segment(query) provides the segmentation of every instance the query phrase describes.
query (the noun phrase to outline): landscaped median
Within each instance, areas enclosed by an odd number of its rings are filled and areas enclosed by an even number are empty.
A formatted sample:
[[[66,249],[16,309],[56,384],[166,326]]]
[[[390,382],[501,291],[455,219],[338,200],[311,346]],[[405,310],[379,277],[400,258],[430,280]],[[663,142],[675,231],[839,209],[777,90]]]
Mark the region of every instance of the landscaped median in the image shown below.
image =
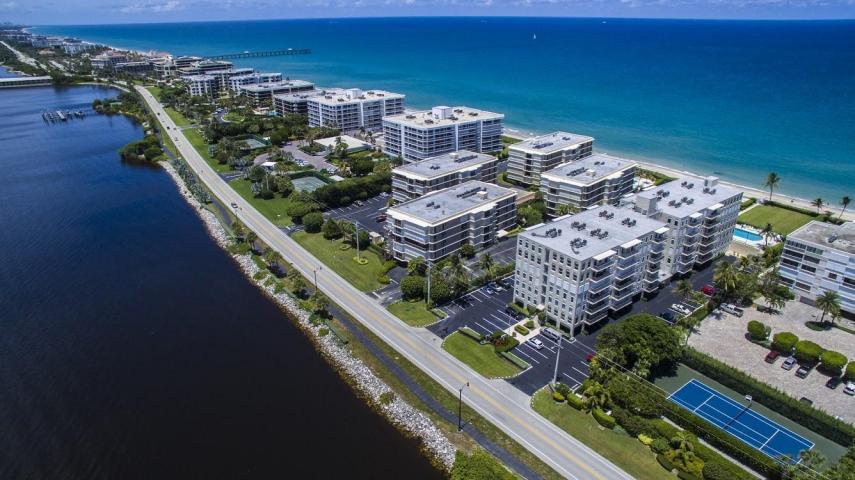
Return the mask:
[[[426,308],[426,304],[423,300],[417,301],[409,301],[403,300],[392,304],[387,307],[390,312],[402,320],[407,324],[414,327],[424,327],[436,322],[441,319],[431,311]]]
[[[458,331],[448,336],[441,345],[443,349],[470,367],[485,378],[508,378],[521,372],[524,368],[516,364],[509,358],[498,353],[493,345],[489,343],[481,343],[470,335]]]

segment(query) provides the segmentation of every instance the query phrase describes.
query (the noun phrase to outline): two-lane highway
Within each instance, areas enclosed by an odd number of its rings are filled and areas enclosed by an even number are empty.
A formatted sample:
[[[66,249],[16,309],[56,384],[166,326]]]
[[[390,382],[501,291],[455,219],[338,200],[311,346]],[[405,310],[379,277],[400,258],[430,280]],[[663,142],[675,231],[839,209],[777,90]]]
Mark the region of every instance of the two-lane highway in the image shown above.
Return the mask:
[[[441,349],[439,340],[427,330],[409,327],[393,316],[376,301],[358,290],[329,268],[319,269],[320,262],[256,210],[215,173],[189,142],[150,92],[141,87],[135,87],[167,129],[164,133],[169,135],[183,157],[212,192],[226,204],[236,203],[235,215],[249,228],[256,232],[259,238],[279,253],[305,276],[312,279],[316,269],[319,289],[389,345],[455,395],[460,386],[469,381],[469,388],[463,392],[465,402],[565,477],[575,479],[632,479],[629,475],[574,438],[558,428],[532,410],[528,404],[529,398],[505,382],[486,380]]]

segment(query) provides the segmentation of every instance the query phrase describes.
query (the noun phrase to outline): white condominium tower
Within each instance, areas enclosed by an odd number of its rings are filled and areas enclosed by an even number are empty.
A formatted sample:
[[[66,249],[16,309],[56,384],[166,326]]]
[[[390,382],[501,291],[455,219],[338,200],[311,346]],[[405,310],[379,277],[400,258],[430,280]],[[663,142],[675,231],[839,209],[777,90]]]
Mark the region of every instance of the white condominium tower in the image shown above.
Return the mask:
[[[563,216],[550,223],[530,227],[518,235],[514,291],[514,301],[544,311],[549,321],[572,329],[582,324],[592,324],[602,320],[612,311],[622,310],[643,294],[655,291],[659,285],[659,273],[668,228],[663,223],[628,209],[603,205],[575,215]]]
[[[445,154],[418,162],[402,165],[392,170],[392,195],[395,201],[402,202],[415,199],[429,192],[444,189],[471,180],[479,180],[485,182],[492,182],[496,179],[499,161],[497,157],[465,150]]]
[[[559,131],[528,139],[509,146],[508,175],[509,179],[524,185],[539,185],[542,173],[556,167],[560,164],[580,159],[592,154],[594,138],[576,134]]]
[[[327,90],[323,94],[308,98],[306,103],[310,127],[332,126],[346,132],[362,129],[379,130],[382,126],[382,117],[397,115],[404,112],[404,95],[380,90],[371,90],[365,91],[355,88],[350,89],[335,89]]]
[[[540,181],[540,187],[549,215],[556,216],[561,205],[570,205],[579,209],[586,209],[593,206],[610,204],[615,205],[619,204],[621,197],[631,192],[638,163],[633,161],[603,154],[595,154],[579,160],[564,163],[542,174]]]
[[[849,314],[855,314],[855,221],[837,225],[812,220],[787,236],[779,265],[779,274],[794,293],[812,302],[826,291],[837,292],[840,298],[841,310]]]
[[[418,161],[463,149],[483,153],[498,152],[502,150],[503,114],[484,111],[462,106],[455,107],[439,106],[427,111],[400,114],[383,118],[384,152],[392,157],[401,156],[405,163]]]
[[[429,193],[417,199],[391,207],[387,210],[388,244],[395,259],[399,261],[408,261],[419,256],[430,262],[436,262],[460,250],[463,245],[468,244],[479,250],[495,242],[500,231],[512,228],[516,221],[515,191],[495,185],[473,180],[453,187]]]
[[[704,178],[688,175],[684,175],[678,179],[638,193],[624,199],[622,203],[630,205],[638,212],[665,223],[670,228],[662,274],[663,279],[675,275],[687,274],[695,265],[703,265],[725,252],[733,237],[733,232],[739,212],[742,192],[730,187],[719,184],[718,178],[712,176]]]

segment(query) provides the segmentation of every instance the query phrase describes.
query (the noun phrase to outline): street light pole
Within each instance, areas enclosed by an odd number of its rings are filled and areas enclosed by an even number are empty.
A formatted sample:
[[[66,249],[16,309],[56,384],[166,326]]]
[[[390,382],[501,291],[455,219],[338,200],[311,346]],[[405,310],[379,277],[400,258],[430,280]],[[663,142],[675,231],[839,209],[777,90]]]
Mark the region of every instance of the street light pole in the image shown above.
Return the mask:
[[[355,233],[356,244],[357,252],[356,251],[357,262],[360,262],[360,258],[359,249],[360,251],[359,244],[359,237],[358,232],[359,234],[359,228],[358,230],[359,225],[357,221],[354,221]]]
[[[562,347],[563,336],[561,332],[560,325],[556,318],[556,322],[558,329],[558,336],[559,336],[556,353],[556,357],[554,369],[553,380],[553,388],[558,382],[558,369],[560,356],[560,352]]]
[[[322,266],[319,266],[314,269],[313,268],[314,280],[314,284],[316,295],[318,291],[317,271],[324,269],[323,268]]]
[[[459,388],[459,394],[458,417],[458,432],[462,431],[463,427],[462,420],[462,392],[464,388],[469,387],[469,383],[468,381]]]
[[[426,301],[426,307],[429,307],[431,298],[430,293],[431,295],[431,271],[432,265],[430,261],[428,259],[427,266],[427,292]]]

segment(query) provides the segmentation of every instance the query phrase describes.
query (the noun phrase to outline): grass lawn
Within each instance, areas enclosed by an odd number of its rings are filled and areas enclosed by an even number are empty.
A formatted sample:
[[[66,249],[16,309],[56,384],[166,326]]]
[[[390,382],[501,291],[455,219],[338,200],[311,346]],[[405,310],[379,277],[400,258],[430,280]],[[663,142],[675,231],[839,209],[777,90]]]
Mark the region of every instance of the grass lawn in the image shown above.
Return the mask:
[[[442,348],[472,368],[481,375],[487,378],[506,377],[519,373],[520,369],[507,360],[496,354],[492,345],[481,345],[476,341],[456,331],[447,337],[443,343]]]
[[[177,126],[181,127],[191,125],[191,122],[179,112],[170,107],[163,107],[169,117],[173,120]]]
[[[625,434],[603,429],[598,424],[591,415],[576,410],[565,403],[557,403],[552,399],[548,389],[542,389],[533,396],[531,405],[534,410],[554,424],[591,448],[637,479],[644,480],[648,479],[655,480],[670,477],[658,463],[653,453],[638,440]]]
[[[440,319],[427,309],[424,301],[413,302],[407,301],[399,301],[388,306],[387,309],[393,314],[411,326],[418,327],[423,327],[436,322]]]
[[[756,228],[761,229],[765,227],[766,223],[771,223],[775,232],[783,235],[787,235],[798,228],[812,220],[811,216],[801,213],[774,206],[766,205],[758,205],[748,210],[738,216],[738,221],[752,226]]]
[[[146,88],[159,102],[160,98],[161,88],[156,86],[147,86]]]
[[[502,142],[505,146],[521,142],[522,140],[512,137],[504,135],[500,138],[502,138]]]
[[[212,158],[208,150],[208,144],[197,128],[189,128],[182,131],[190,143],[214,170],[219,173],[232,171],[228,165],[222,165]]]
[[[233,111],[229,111],[229,112],[225,114],[223,118],[228,121],[237,122],[241,122],[244,120],[244,116],[241,114],[237,112]]]
[[[291,237],[327,266],[332,269],[361,291],[373,291],[385,286],[378,281],[378,276],[382,271],[383,260],[379,254],[369,249],[360,252],[360,256],[369,262],[361,266],[352,259],[356,256],[356,250],[352,248],[343,251],[339,248],[342,242],[337,240],[326,240],[321,233],[308,233],[304,231],[293,233]]]
[[[283,198],[277,195],[272,199],[264,199],[255,197],[251,190],[252,185],[250,181],[242,179],[230,181],[229,185],[263,215],[276,225],[280,227],[287,226],[292,224],[291,218],[287,215],[286,210],[290,202],[287,198]]]

